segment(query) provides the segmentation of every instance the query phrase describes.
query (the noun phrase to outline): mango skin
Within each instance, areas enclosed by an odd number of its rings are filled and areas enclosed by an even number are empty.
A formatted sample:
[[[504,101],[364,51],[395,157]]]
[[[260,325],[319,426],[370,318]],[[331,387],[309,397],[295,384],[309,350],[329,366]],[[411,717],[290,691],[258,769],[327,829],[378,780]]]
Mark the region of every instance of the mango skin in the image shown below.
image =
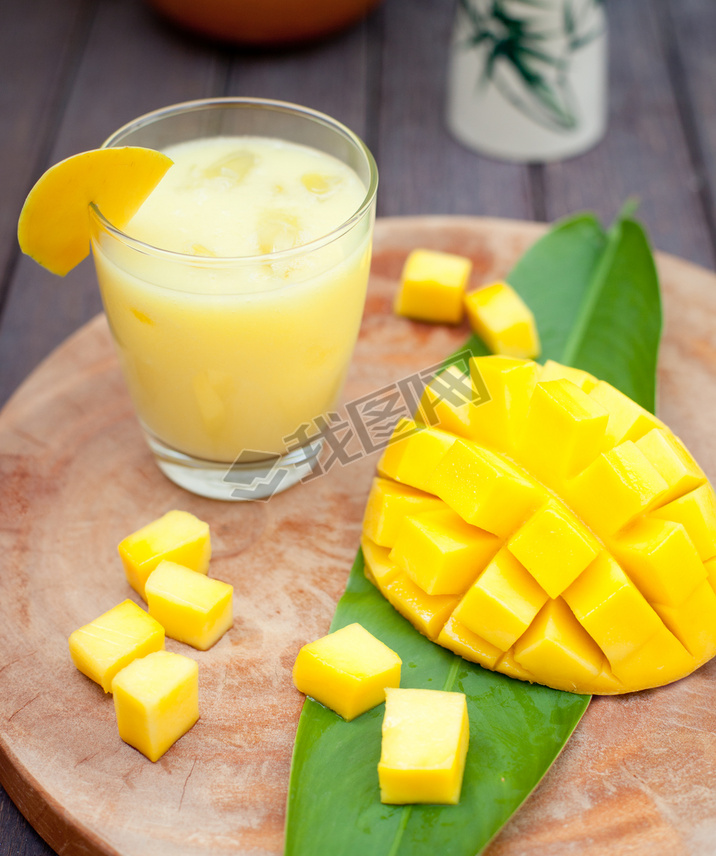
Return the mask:
[[[378,547],[364,528],[362,543],[367,577],[422,634],[473,662],[519,679],[581,694],[619,694],[664,685],[689,674],[716,655],[716,495],[703,470],[665,424],[608,384],[582,371],[550,361],[543,367],[529,360],[492,356],[471,359],[470,376],[489,388],[487,403],[432,408],[442,419],[388,446],[378,466],[383,494],[390,495],[390,480],[438,499],[471,531],[493,539],[494,545],[477,561],[467,552],[463,568],[434,505],[429,513],[431,528],[414,524],[421,516],[405,505],[405,520],[391,518],[391,536]],[[433,562],[450,571],[440,578],[440,596],[421,588],[427,578],[422,564],[428,536]],[[374,495],[371,517],[383,513]],[[452,436],[452,442],[433,443],[435,436]],[[430,446],[430,457],[419,454]]]

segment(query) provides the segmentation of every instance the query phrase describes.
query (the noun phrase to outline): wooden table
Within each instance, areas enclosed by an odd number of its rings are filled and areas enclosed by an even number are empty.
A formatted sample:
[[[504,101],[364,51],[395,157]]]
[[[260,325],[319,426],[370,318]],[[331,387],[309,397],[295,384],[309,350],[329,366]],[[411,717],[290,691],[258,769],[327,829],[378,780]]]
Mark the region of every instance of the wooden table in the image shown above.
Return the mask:
[[[280,51],[252,51],[204,42],[170,27],[139,0],[27,0],[11,4],[3,0],[0,34],[0,82],[4,109],[0,135],[0,388],[1,405],[45,355],[101,309],[91,264],[85,262],[62,283],[19,253],[15,236],[17,214],[32,183],[49,164],[81,150],[98,146],[114,129],[143,112],[175,102],[215,95],[263,96],[302,103],[337,117],[365,138],[381,169],[378,215],[462,214],[549,221],[579,209],[593,209],[608,222],[628,195],[641,198],[640,214],[657,248],[713,269],[716,259],[716,106],[713,87],[716,80],[716,5],[703,0],[614,0],[606,5],[610,21],[610,116],[607,137],[590,153],[562,163],[522,166],[478,157],[451,139],[444,126],[446,67],[454,6],[449,0],[387,0],[365,22],[322,44]],[[0,856],[45,856],[52,853],[0,788]],[[0,693],[4,655],[0,650]]]

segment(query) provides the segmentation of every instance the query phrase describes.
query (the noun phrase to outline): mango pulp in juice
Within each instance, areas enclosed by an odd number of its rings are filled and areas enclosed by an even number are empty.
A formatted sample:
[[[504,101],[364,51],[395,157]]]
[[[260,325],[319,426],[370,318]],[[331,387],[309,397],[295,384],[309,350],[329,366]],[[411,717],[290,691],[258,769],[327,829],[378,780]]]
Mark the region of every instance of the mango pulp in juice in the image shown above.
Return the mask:
[[[171,253],[143,249],[141,244],[94,235],[93,253],[103,300],[131,396],[145,429],[166,445],[199,459],[232,463],[243,451],[257,459],[295,448],[294,433],[315,434],[315,418],[336,408],[361,320],[370,263],[371,217],[364,217],[334,240],[320,241],[357,213],[366,195],[366,188],[353,169],[327,154],[296,144],[264,138],[220,137],[184,142],[165,150],[175,163],[124,232],[132,238]]]

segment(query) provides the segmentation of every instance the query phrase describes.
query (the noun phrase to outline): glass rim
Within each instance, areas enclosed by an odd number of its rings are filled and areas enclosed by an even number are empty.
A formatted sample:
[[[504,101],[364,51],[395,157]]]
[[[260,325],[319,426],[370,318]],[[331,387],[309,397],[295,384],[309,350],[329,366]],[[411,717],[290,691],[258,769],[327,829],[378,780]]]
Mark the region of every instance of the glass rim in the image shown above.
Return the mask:
[[[330,244],[347,233],[367,215],[375,200],[378,183],[378,171],[376,162],[370,150],[360,137],[341,122],[317,110],[293,103],[271,99],[236,96],[225,96],[181,102],[143,114],[120,127],[103,142],[100,148],[116,147],[128,134],[169,116],[212,108],[241,107],[261,107],[310,119],[333,130],[349,141],[364,157],[368,167],[370,179],[364,198],[352,215],[325,235],[295,247],[263,254],[231,256],[205,256],[186,253],[159,247],[131,236],[110,222],[102,213],[96,203],[90,203],[90,213],[103,229],[126,245],[145,254],[178,262],[220,267],[239,264],[255,264],[260,261],[268,263],[286,260],[314,251]]]

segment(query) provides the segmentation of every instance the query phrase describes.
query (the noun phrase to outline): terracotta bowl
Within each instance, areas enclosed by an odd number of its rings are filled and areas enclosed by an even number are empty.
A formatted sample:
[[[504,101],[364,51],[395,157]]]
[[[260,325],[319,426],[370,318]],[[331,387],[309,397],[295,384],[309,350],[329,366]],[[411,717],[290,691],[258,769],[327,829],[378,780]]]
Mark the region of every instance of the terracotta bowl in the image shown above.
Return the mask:
[[[153,7],[178,25],[214,39],[248,45],[265,46],[284,45],[320,39],[331,35],[363,19],[381,0],[199,0],[148,0]]]

